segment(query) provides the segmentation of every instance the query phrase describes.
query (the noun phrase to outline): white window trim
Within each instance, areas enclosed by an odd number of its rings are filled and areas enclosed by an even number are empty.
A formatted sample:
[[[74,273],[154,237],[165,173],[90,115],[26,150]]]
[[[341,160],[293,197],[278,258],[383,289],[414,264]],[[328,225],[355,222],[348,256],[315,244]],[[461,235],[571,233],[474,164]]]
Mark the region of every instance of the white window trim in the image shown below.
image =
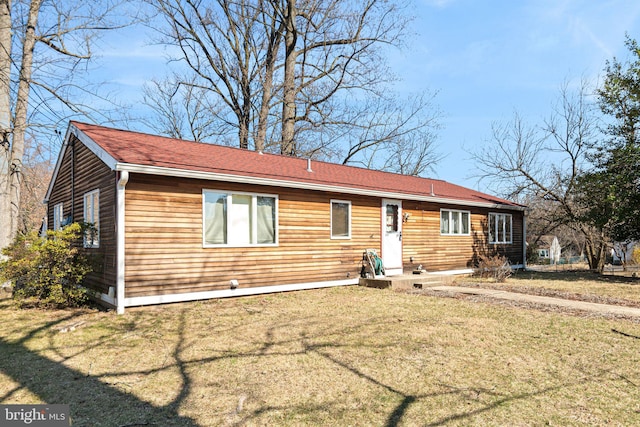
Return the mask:
[[[83,220],[85,223],[89,223],[86,218],[87,200],[90,196],[93,201],[93,196],[97,194],[98,203],[96,207],[92,202],[94,221],[97,216],[96,239],[92,239],[92,243],[88,243],[86,237],[86,233],[83,237],[83,244],[84,248],[99,248],[100,246],[100,189],[96,189],[83,194]]]
[[[489,212],[488,217],[488,226],[487,235],[489,239],[491,238],[491,232],[490,234],[491,224],[491,219],[493,215],[495,223],[496,234],[493,241],[489,240],[489,244],[496,245],[506,245],[513,244],[513,214],[494,212]],[[508,219],[510,224],[509,229],[509,233],[508,240],[502,241],[497,241],[497,235],[498,237],[497,228],[497,220],[498,216],[503,216]],[[506,239],[506,232],[505,237]]]
[[[351,201],[346,200],[330,199],[330,218],[331,216],[330,224],[330,228],[331,240],[347,240],[351,239],[352,233],[352,206]],[[334,236],[333,233],[333,208],[332,210],[333,203],[339,203],[348,205],[348,231],[347,236]]]
[[[53,211],[53,230],[56,231],[61,229],[64,216],[64,206],[62,202],[55,205],[54,204]]]
[[[471,233],[471,212],[466,210],[446,209],[440,209],[439,224],[440,234],[444,236],[469,236]],[[467,227],[467,233],[442,233],[442,212],[446,212],[445,211],[450,213],[453,212],[466,213],[468,218]],[[451,226],[452,222],[451,220],[451,216],[449,213],[449,230],[451,230]],[[461,217],[462,219],[462,214]]]
[[[275,194],[244,192],[227,190],[213,189],[202,189],[202,208],[201,212],[202,218],[202,244],[203,248],[222,248],[245,247],[275,247],[279,245],[279,197]],[[252,212],[257,212],[257,197],[267,197],[275,199],[274,238],[274,243],[236,244],[229,243],[217,244],[212,244],[206,243],[205,232],[205,193],[226,194],[227,196],[234,195],[252,196]],[[257,241],[257,221],[252,221],[253,224],[251,232],[253,241]],[[227,224],[230,221],[231,209],[227,209]]]

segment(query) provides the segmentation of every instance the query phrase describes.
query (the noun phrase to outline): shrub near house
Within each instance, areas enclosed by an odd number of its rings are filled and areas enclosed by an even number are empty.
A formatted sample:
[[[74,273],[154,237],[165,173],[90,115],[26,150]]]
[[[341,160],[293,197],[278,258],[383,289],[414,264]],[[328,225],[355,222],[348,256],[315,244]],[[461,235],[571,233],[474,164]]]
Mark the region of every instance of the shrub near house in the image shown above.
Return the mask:
[[[86,274],[91,271],[88,261],[84,255],[78,251],[77,243],[82,237],[82,228],[80,224],[75,223],[55,231],[48,230],[45,236],[39,236],[36,231],[23,235],[19,235],[12,244],[1,252],[9,258],[0,264],[0,278],[11,282],[13,286],[13,297],[21,307],[61,307],[78,306],[84,304],[88,299],[87,289],[80,286]]]

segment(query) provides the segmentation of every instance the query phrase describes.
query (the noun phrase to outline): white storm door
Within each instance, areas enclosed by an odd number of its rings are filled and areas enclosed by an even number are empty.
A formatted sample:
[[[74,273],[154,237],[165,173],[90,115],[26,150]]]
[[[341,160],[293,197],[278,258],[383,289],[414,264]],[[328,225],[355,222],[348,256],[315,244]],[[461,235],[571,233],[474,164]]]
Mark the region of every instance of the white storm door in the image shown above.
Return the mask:
[[[382,252],[381,257],[383,261],[386,276],[403,274],[402,249],[402,200],[382,199]]]

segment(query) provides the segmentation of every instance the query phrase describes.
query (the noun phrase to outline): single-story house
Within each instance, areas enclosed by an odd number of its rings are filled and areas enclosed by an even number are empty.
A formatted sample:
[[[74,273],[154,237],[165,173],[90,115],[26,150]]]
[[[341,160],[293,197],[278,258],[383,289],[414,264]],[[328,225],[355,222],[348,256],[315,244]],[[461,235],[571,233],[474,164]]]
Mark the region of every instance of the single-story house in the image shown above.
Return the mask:
[[[421,265],[428,271],[469,272],[480,254],[496,251],[508,257],[513,266],[525,264],[525,206],[447,182],[204,143],[198,143],[71,121],[46,196],[48,228],[55,229],[74,221],[94,224],[95,231],[84,236],[84,250],[95,260],[95,269],[86,279],[86,284],[103,304],[117,308],[119,313],[132,306],[353,284],[358,283],[364,251],[374,249],[381,255],[387,275],[400,274]]]

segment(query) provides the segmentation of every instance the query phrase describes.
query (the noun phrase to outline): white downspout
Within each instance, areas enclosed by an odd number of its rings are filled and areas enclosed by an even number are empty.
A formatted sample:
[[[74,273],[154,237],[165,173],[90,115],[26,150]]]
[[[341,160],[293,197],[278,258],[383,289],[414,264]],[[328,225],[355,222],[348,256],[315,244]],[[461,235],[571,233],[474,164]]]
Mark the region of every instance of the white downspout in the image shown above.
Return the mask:
[[[120,178],[117,183],[117,208],[116,217],[117,261],[117,279],[116,283],[117,287],[116,300],[117,310],[117,314],[124,314],[125,308],[124,300],[125,288],[125,188],[129,178],[129,172],[125,170],[120,172]]]

